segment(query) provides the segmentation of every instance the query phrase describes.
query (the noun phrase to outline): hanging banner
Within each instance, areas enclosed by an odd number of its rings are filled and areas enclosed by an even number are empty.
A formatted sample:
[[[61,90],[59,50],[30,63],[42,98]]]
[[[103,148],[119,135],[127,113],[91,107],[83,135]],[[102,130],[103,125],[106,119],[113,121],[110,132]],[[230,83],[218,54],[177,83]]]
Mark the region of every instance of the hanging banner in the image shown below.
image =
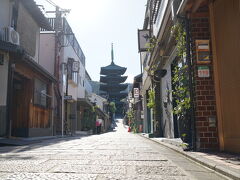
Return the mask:
[[[148,50],[148,48],[150,40],[150,30],[138,30],[138,42],[139,52],[149,51]]]

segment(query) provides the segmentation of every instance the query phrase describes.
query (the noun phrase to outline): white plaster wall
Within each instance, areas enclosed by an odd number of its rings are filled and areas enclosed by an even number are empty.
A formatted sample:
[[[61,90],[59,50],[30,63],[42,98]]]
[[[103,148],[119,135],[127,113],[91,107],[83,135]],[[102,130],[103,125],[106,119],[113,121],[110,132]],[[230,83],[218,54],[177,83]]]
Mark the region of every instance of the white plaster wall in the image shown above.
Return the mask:
[[[171,90],[172,92],[171,75],[171,65],[172,64],[168,63],[163,68],[167,70],[167,72],[166,76],[162,78],[161,85],[162,83],[161,92],[162,98],[160,98],[164,101],[162,101],[163,115],[163,125],[162,123],[164,130],[164,137],[169,138],[174,138],[174,126],[173,119],[172,100],[172,95]]]
[[[35,56],[33,58],[38,64],[39,62],[39,57],[40,43],[40,26],[39,29],[36,33],[36,45]]]
[[[50,74],[54,75],[54,70],[55,52],[55,34],[51,33],[47,34],[48,33],[41,33],[40,36],[40,41],[39,58],[39,64],[47,70]]]
[[[85,81],[84,85],[86,90],[89,94],[92,93],[92,87],[89,81],[90,80],[85,79]]]
[[[101,97],[102,96],[99,96],[94,93],[93,92],[89,98],[91,102],[96,102],[96,105],[103,111],[104,102],[108,102],[107,101],[106,99]]]
[[[10,26],[11,11],[10,4],[9,0],[0,0],[1,5],[0,6],[0,29],[4,27],[6,27]]]
[[[72,84],[69,84],[68,87],[68,95],[72,95],[73,100],[75,100],[76,101],[78,97],[77,95],[78,93],[78,88],[75,88],[77,87],[72,85]]]
[[[81,86],[78,86],[78,90],[77,95],[78,98],[85,98],[86,94],[85,96],[85,88]]]
[[[61,58],[62,58],[61,62],[63,62],[67,63],[68,58],[72,58],[76,61],[79,61],[80,63],[79,77],[78,84],[69,84],[68,93],[70,96],[71,94],[74,99],[81,98],[85,98],[85,89],[83,85],[85,80],[85,68],[81,62],[79,58],[70,44],[65,42],[68,45],[64,47],[62,51],[63,51]]]
[[[0,89],[0,106],[6,106],[7,102],[7,90],[8,74],[8,63],[9,61],[8,56],[5,52],[4,55],[4,65],[0,65],[0,80],[1,84]],[[1,50],[0,53],[2,53]]]
[[[85,77],[85,70],[86,72],[85,68],[81,62],[80,63],[80,67],[79,76],[78,91],[78,97],[81,98],[85,98],[86,95],[85,94],[87,83],[86,81],[87,81]]]

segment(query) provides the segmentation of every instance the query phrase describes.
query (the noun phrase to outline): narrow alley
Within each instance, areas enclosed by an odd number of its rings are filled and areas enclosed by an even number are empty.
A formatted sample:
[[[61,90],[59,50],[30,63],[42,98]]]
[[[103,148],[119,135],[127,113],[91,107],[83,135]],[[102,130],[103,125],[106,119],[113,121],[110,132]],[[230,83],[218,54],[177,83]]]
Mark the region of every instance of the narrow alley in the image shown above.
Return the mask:
[[[224,177],[217,175],[212,171],[194,163],[183,156],[159,144],[157,144],[135,134],[127,132],[127,128],[123,125],[121,119],[117,120],[115,129],[110,132],[97,135],[62,138],[57,138],[48,140],[44,140],[40,143],[33,144],[26,146],[6,146],[0,148],[0,179],[42,179],[98,179],[122,179],[126,180],[141,179],[162,180],[175,179],[180,180],[191,179],[202,179],[206,180],[215,179],[224,179]]]

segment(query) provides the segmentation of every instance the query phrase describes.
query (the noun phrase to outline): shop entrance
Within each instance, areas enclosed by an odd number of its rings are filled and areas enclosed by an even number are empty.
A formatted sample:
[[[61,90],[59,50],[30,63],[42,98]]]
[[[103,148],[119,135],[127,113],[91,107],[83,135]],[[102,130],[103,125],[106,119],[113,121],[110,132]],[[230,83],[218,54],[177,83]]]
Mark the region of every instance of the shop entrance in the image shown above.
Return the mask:
[[[30,95],[28,91],[29,91],[29,86],[28,88],[29,80],[21,76],[15,75],[13,81],[13,95],[12,100],[11,117],[12,121],[11,126],[11,136],[20,137],[27,137],[28,135],[28,129],[29,111],[29,105],[30,99],[29,97]]]

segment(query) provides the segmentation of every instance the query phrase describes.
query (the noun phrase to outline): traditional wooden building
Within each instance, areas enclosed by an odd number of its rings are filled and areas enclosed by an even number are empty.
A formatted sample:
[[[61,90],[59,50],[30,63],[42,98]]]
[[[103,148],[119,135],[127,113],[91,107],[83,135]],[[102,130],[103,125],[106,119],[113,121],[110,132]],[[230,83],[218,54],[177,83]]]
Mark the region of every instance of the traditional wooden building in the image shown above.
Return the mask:
[[[12,23],[10,24],[5,24],[3,34],[1,50],[5,51],[8,55],[8,73],[7,108],[6,118],[7,122],[6,131],[8,132],[4,135],[22,137],[45,136],[49,136],[53,134],[53,124],[52,126],[54,109],[53,100],[54,98],[53,85],[56,81],[54,77],[38,64],[39,58],[39,45],[40,27],[51,30],[51,28],[48,22],[33,0],[20,0],[18,1],[5,1],[0,3],[8,7],[11,15],[7,21]]]

